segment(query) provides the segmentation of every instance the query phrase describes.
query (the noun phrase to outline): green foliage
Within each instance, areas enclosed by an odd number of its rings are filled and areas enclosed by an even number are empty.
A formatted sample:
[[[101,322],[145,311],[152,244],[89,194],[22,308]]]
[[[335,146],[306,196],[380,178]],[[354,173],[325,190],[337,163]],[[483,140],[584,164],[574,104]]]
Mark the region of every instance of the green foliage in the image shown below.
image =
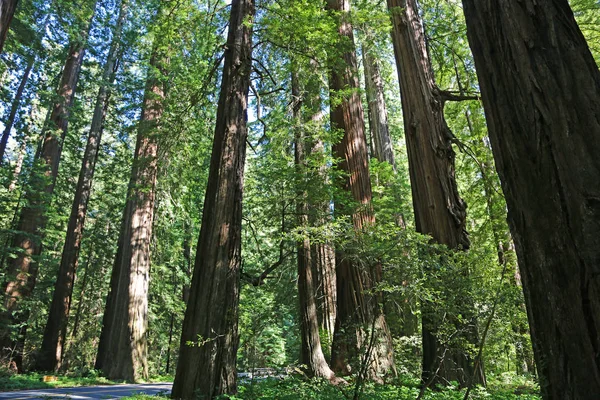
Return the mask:
[[[241,400],[278,399],[276,400],[309,399],[345,400],[352,397],[352,390],[351,385],[345,386],[333,386],[328,382],[320,380],[313,380],[309,381],[296,377],[292,377],[281,380],[275,379],[269,379],[242,385],[237,396],[224,396],[223,399]],[[368,383],[360,399],[379,400],[413,400],[419,396],[419,389],[414,382],[398,382],[383,385]],[[474,391],[471,398],[475,400],[537,400],[541,398],[529,387],[521,387],[516,385],[511,387],[486,390],[480,389]],[[450,386],[439,391],[427,391],[423,398],[425,400],[461,400],[464,396],[464,391],[460,391]]]

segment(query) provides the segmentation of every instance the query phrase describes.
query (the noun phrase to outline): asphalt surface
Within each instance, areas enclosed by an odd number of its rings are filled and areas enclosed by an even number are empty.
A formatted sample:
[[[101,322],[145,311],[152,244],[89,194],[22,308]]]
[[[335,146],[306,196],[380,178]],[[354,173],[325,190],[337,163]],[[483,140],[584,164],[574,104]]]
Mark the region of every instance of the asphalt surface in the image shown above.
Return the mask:
[[[116,399],[142,393],[150,395],[165,394],[169,394],[171,391],[172,383],[156,383],[154,384],[132,384],[67,388],[31,390],[8,392],[0,392],[0,399],[11,399],[15,400],[28,399],[66,399],[79,400],[102,399],[106,400],[111,399]]]

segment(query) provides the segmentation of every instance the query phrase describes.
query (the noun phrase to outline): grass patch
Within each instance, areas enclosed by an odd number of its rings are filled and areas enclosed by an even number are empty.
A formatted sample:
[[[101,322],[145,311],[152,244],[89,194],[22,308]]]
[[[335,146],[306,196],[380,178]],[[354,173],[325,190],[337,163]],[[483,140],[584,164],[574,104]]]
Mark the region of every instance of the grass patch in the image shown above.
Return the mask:
[[[0,375],[0,391],[32,390],[33,389],[45,389],[67,387],[89,386],[100,385],[109,385],[119,383],[112,381],[100,376],[76,377],[72,376],[56,376],[56,381],[50,382],[43,382],[44,374],[36,373],[27,373],[29,374],[7,375]]]

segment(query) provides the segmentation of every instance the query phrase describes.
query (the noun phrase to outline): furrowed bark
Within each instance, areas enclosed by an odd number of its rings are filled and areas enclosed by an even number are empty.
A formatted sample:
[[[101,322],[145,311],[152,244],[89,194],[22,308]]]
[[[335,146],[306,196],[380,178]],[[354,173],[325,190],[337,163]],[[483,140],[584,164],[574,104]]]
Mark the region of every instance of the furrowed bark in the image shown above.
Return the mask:
[[[444,119],[443,100],[435,83],[431,64],[427,53],[423,29],[415,0],[387,0],[393,26],[392,37],[398,70],[404,119],[414,211],[417,231],[430,236],[438,243],[446,245],[451,249],[469,249],[470,243],[465,227],[466,205],[459,195],[455,177],[455,155],[452,145],[453,135]],[[474,374],[476,383],[484,382],[483,369],[473,370],[473,360],[464,350],[448,348],[437,340],[436,333],[439,324],[434,305],[424,301],[422,309],[423,363],[422,382],[427,386],[457,381],[465,386]],[[477,345],[478,341],[476,328],[457,325],[457,330],[466,331],[461,334],[467,342]],[[462,315],[474,315],[467,302]],[[474,327],[474,320],[467,323]]]
[[[177,399],[210,398],[223,394],[233,394],[237,392],[236,377],[236,358],[239,342],[238,325],[241,255],[241,238],[243,179],[246,150],[248,94],[252,61],[252,24],[255,12],[255,0],[232,0],[231,11],[222,78],[211,161],[202,221],[190,294],[183,325],[179,360],[173,388],[172,397]]]
[[[116,258],[111,277],[110,291],[107,300],[95,369],[101,369],[108,378],[135,382],[148,377],[147,353],[148,295],[150,264],[150,249],[158,167],[158,157],[160,124],[164,109],[166,68],[168,64],[168,56],[159,39],[155,39],[154,47],[147,78],[142,115],[139,123],[136,147],[128,193],[128,197],[124,213]]]
[[[600,285],[598,272],[600,265],[600,88],[600,73],[586,42],[575,20],[567,0],[544,2],[531,1],[463,0],[469,40],[477,69],[493,152],[508,207],[508,220],[516,248],[543,399],[569,400],[596,399],[600,390]]]
[[[335,332],[332,348],[332,368],[336,373],[349,374],[354,366],[362,370],[365,352],[369,351],[371,355],[367,361],[368,366],[368,376],[375,379],[395,371],[391,338],[380,304],[381,300],[380,295],[367,292],[374,289],[381,278],[381,268],[377,265],[362,265],[356,260],[352,260],[339,251],[336,255],[337,297],[337,314]],[[334,99],[342,91],[352,91],[343,95],[339,103],[332,102],[331,115],[332,127],[344,131],[343,139],[333,147],[333,153],[340,161],[337,167],[347,175],[343,187],[350,195],[357,206],[352,210],[336,201],[336,212],[350,214],[355,229],[359,234],[374,224],[375,220],[371,205],[372,192],[368,164],[368,156],[363,109],[358,91],[359,87],[354,39],[352,28],[349,18],[350,5],[348,0],[328,0],[327,9],[336,13],[339,19],[338,32],[345,50],[338,60],[331,60],[330,90]],[[376,335],[375,348],[369,350],[370,335]]]

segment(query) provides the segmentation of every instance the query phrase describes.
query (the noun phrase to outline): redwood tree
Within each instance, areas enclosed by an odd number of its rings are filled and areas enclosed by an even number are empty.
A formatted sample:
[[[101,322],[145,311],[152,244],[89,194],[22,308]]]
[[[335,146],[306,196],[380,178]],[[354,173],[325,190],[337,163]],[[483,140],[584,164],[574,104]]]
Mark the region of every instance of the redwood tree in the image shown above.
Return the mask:
[[[96,363],[96,369],[102,370],[108,378],[135,381],[148,378],[147,351],[148,295],[150,264],[150,248],[156,191],[160,124],[164,109],[165,88],[168,60],[167,48],[162,42],[159,30],[155,39],[146,81],[142,115],[138,127],[136,146],[116,257],[111,276],[110,289],[106,304]]]
[[[336,13],[341,49],[341,54],[331,60],[330,87],[332,99],[331,116],[332,128],[342,130],[343,139],[333,147],[333,153],[340,161],[337,167],[347,175],[342,189],[347,192],[355,203],[356,207],[344,206],[340,201],[336,201],[336,213],[349,214],[355,230],[359,234],[374,224],[375,219],[371,205],[372,192],[368,163],[368,156],[363,109],[359,93],[359,84],[353,30],[349,17],[350,7],[350,0],[328,0],[327,9]],[[380,296],[368,292],[375,289],[381,278],[381,265],[366,265],[339,252],[336,256],[337,296],[337,315],[334,339],[332,347],[332,369],[343,374],[351,373],[351,363],[368,364],[368,373],[372,378],[389,373],[394,367],[391,337],[380,305],[381,301]],[[364,358],[364,352],[369,352],[369,359]]]
[[[0,0],[0,53],[2,52],[3,48],[9,28],[15,12],[17,6],[18,0]]]
[[[435,83],[434,76],[426,47],[423,29],[415,0],[387,0],[393,25],[392,36],[400,84],[410,176],[416,227],[418,232],[432,236],[435,241],[452,249],[468,249],[470,244],[465,226],[466,205],[459,195],[455,177],[455,154],[452,147],[453,135],[446,122],[443,111],[445,98]],[[475,375],[475,382],[483,382],[483,372],[481,368],[474,372],[472,359],[462,349],[450,349],[436,338],[439,318],[433,304],[422,302],[423,365],[422,381],[427,385],[457,381],[464,385]],[[472,320],[456,326],[468,343],[478,344],[477,334]],[[463,315],[467,317],[473,314],[467,300]]]
[[[173,389],[172,397],[177,399],[210,398],[223,394],[231,394],[237,392],[236,377],[236,358],[239,341],[238,330],[238,315],[240,283],[243,180],[246,151],[248,94],[252,61],[252,26],[255,9],[255,0],[232,0],[231,10],[214,138],[209,174],[191,289],[183,324],[179,358]]]
[[[600,122],[600,73],[570,8],[567,0],[537,1],[463,0],[469,38],[479,78],[493,152],[507,202],[509,223],[516,247],[542,394],[545,399],[597,399],[600,390],[600,286],[598,271],[600,264]]]
[[[100,87],[97,96],[86,147],[84,155],[67,228],[67,233],[48,318],[44,333],[42,345],[36,361],[36,370],[49,371],[60,368],[65,341],[73,288],[86,215],[88,202],[91,193],[92,183],[105,118],[110,96],[110,86],[115,78],[120,49],[122,27],[127,13],[128,0],[123,0],[120,7],[120,12],[113,33],[113,38],[105,64]]]
[[[58,173],[63,141],[67,131],[70,109],[72,105],[83,59],[89,30],[95,9],[95,3],[92,3],[87,14],[87,19],[80,21],[81,25],[80,33],[71,39],[57,92],[56,100],[51,106],[51,115],[43,133],[42,147],[37,160],[38,167],[32,174],[30,180],[30,188],[24,195],[24,206],[20,213],[15,236],[12,242],[12,248],[16,250],[16,257],[8,260],[6,268],[6,280],[3,285],[4,293],[4,309],[0,317],[0,358],[12,359],[18,369],[22,371],[22,353],[27,320],[29,315],[28,310],[19,308],[21,300],[30,296],[35,286],[38,270],[36,257],[41,253],[43,232],[47,222],[46,210],[50,202]],[[20,324],[19,332],[16,338],[11,334],[13,329]]]
[[[300,362],[306,366],[309,375],[334,380],[335,376],[327,362],[322,348],[319,327],[319,321],[317,309],[317,268],[313,267],[317,260],[313,260],[313,248],[310,237],[304,232],[302,239],[297,242],[297,261],[301,343]],[[308,159],[312,145],[306,127],[303,123],[302,111],[304,97],[301,90],[298,69],[294,62],[292,76],[292,98],[295,134],[294,149],[295,163],[298,176],[297,203],[296,207],[298,228],[302,230],[309,227],[309,217],[310,205],[307,191],[308,181]],[[308,96],[314,97],[315,93],[309,93]]]

